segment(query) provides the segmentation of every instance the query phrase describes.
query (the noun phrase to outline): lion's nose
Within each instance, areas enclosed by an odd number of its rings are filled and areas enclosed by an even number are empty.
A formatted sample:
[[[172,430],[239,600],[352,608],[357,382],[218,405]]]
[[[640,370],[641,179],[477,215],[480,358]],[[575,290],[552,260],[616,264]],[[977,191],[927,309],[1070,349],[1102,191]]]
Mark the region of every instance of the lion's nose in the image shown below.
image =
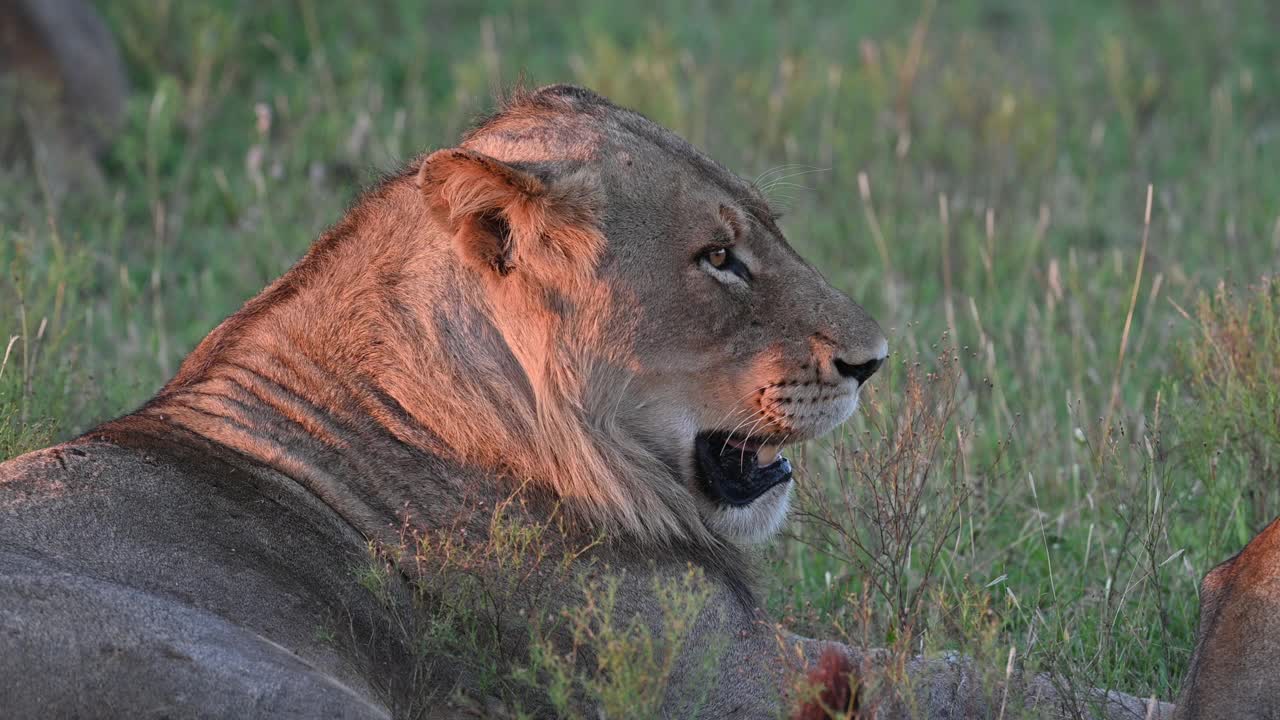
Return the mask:
[[[851,351],[847,349],[843,352],[834,353],[830,356],[830,361],[836,372],[841,378],[854,380],[860,385],[864,383],[882,367],[888,355],[888,344],[882,335],[870,351]]]
[[[885,357],[877,357],[865,362],[855,364],[847,362],[839,358],[834,359],[835,368],[842,377],[855,379],[860,385],[873,375],[884,363]]]

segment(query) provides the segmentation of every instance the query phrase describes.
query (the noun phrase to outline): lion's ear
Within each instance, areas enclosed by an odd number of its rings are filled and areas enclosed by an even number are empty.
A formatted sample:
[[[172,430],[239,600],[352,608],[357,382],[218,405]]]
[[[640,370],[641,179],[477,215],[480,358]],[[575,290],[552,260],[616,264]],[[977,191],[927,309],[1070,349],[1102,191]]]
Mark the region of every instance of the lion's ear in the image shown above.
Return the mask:
[[[494,272],[503,277],[515,269],[521,245],[531,246],[547,229],[550,206],[546,184],[534,176],[481,153],[465,149],[450,149],[434,152],[424,161],[417,176],[417,181],[436,219],[453,233],[455,250],[464,261],[476,268]]]

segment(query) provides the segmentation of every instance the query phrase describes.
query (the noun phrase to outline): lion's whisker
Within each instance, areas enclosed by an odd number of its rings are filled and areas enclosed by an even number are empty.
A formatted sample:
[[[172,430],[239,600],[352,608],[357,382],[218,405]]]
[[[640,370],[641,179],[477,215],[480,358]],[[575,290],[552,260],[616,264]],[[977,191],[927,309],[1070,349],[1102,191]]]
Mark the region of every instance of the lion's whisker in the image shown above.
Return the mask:
[[[784,165],[775,166],[759,174],[751,183],[757,186],[766,179],[776,173],[787,172],[791,170],[802,169],[815,170],[819,169],[814,166],[810,166],[802,164],[782,164]]]
[[[770,183],[764,191],[767,193],[778,187],[787,187],[811,191],[815,189],[810,186],[798,183],[780,181],[778,182]]]
[[[809,166],[807,169],[796,172],[778,176],[770,179],[770,184],[775,184],[781,181],[796,177],[800,177],[805,175],[828,171],[831,168],[822,168]]]
[[[759,419],[755,422],[747,433],[745,442],[741,449],[740,463],[745,462],[746,447],[755,431],[759,428],[761,422],[768,420],[768,415],[762,412]]]
[[[714,429],[729,421],[733,418],[746,412],[755,411],[759,411],[750,406],[743,407],[739,406],[742,401],[755,394],[766,390],[768,386],[762,386],[750,390],[733,401],[733,407],[722,416],[711,428]]]
[[[728,446],[729,440],[738,429],[749,422],[754,420],[758,423],[759,420],[767,417],[763,411],[757,408],[752,414],[733,428],[726,436],[724,444],[720,452],[722,454]],[[758,420],[756,417],[757,415],[761,417]],[[747,438],[749,439],[750,435],[748,434]]]

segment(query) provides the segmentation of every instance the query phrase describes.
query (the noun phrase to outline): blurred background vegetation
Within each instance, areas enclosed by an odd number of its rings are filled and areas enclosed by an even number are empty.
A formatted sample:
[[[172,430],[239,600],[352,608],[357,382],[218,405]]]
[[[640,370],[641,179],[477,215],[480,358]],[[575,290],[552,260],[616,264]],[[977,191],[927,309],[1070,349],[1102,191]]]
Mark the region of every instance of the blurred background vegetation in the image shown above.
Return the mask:
[[[988,659],[1002,673],[1008,653],[1084,683],[1171,698],[1191,650],[1199,576],[1236,551],[1277,511],[1280,409],[1276,286],[1262,279],[1280,268],[1280,5],[1263,0],[835,2],[412,2],[202,2],[115,0],[98,6],[118,39],[133,87],[123,128],[101,162],[104,181],[98,189],[61,195],[29,170],[0,172],[0,460],[70,436],[141,404],[217,323],[293,263],[363,187],[419,153],[448,145],[514,81],[581,83],[676,130],[736,171],[767,186],[793,245],[889,328],[895,361],[872,385],[867,411],[837,440],[805,448],[804,504],[792,535],[767,552],[770,607],[798,629],[878,645],[908,642],[914,651],[956,648]],[[1146,254],[1142,253],[1148,186],[1152,189]]]

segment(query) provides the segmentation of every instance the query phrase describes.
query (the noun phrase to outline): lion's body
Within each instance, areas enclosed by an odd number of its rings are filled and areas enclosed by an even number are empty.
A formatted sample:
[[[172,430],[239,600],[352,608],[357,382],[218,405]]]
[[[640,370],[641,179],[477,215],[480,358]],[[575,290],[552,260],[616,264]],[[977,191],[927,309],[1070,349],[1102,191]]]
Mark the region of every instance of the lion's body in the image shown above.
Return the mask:
[[[387,609],[356,583],[353,572],[368,560],[364,538],[292,480],[187,437],[164,437],[164,429],[128,421],[102,434],[29,454],[0,466],[0,667],[0,695],[8,717],[300,718],[474,717],[446,703],[451,687],[466,687],[468,678],[440,676],[430,708],[404,693],[425,691],[406,677],[404,638],[392,633]],[[887,655],[777,633],[759,614],[746,610],[726,583],[715,582],[703,616],[688,638],[664,707],[668,717],[778,718],[785,712],[789,675],[836,646],[861,671],[883,679]],[[967,663],[953,659],[912,660],[905,669],[913,684],[909,693],[880,700],[878,718],[989,717],[1001,701],[999,687],[983,687]],[[650,582],[663,573],[680,574],[685,566],[672,558],[653,565],[631,553],[608,549],[595,557],[626,574],[616,612],[658,622]],[[1032,678],[1013,691],[1012,700],[1042,718],[1069,717],[1045,678]],[[1112,692],[1104,718],[1147,717],[1142,701]],[[699,664],[708,656],[719,661],[709,676]],[[1152,717],[1165,719],[1169,709],[1162,705]]]
[[[668,131],[579,88],[553,87],[519,98],[467,137],[463,147],[431,154],[364,195],[292,270],[208,335],[159,394],[139,410],[70,443],[0,464],[0,704],[10,716],[378,717],[411,713],[417,695],[435,693],[427,716],[449,715],[449,693],[473,686],[461,663],[437,662],[426,678],[413,676],[413,639],[393,632],[401,596],[436,579],[411,557],[399,556],[388,597],[375,597],[355,579],[371,545],[394,549],[409,533],[445,531],[481,543],[494,505],[524,487],[535,519],[560,506],[568,520],[555,544],[592,548],[574,562],[622,578],[613,612],[659,631],[663,620],[653,581],[699,568],[710,593],[686,636],[660,705],[670,717],[777,717],[783,710],[788,668],[815,659],[831,644],[779,634],[760,614],[751,592],[746,545],[772,535],[786,513],[791,475],[779,447],[825,433],[853,412],[861,386],[884,359],[888,346],[874,321],[790,250],[758,192]],[[885,701],[880,717],[986,715],[995,697],[973,680],[963,662],[912,662],[914,705]],[[498,614],[514,655],[529,638],[526,615]],[[553,607],[574,602],[582,591],[566,585],[548,599]],[[1054,697],[1044,681],[1028,684],[1028,702]],[[861,670],[880,656],[841,647]],[[694,670],[711,655],[718,659],[710,675]]]
[[[160,425],[127,418],[79,440],[0,464],[0,695],[8,717],[226,717],[370,718],[420,715],[423,701],[406,693],[437,693],[427,717],[462,715],[446,703],[451,687],[468,688],[469,679],[445,672],[426,683],[409,679],[411,638],[395,633],[392,612],[357,583],[356,570],[369,564],[366,537],[391,545],[397,542],[393,519],[360,533],[292,479]],[[714,653],[722,660],[714,675],[688,673],[712,681],[702,688],[674,685],[666,707],[678,718],[696,713],[708,717],[773,717],[779,709],[785,669],[774,630],[743,607],[728,584],[716,582],[704,620],[687,639],[687,663]],[[633,553],[610,549],[593,555],[626,578],[617,611],[656,623],[660,619],[648,590],[655,575],[683,571],[675,555],[653,565]],[[420,481],[463,483],[474,472],[421,457]],[[440,512],[461,511],[461,501],[438,503]],[[517,643],[526,635],[516,628],[510,638]],[[483,533],[484,517],[471,530]]]
[[[1260,720],[1280,718],[1280,518],[1261,531],[1238,555],[1213,568],[1202,581],[1200,596],[1201,606],[1197,643],[1183,687],[1177,716],[1178,720]]]
[[[306,493],[237,459],[216,460],[217,451],[190,439],[190,450],[161,440],[160,446],[138,448],[97,441],[77,442],[30,454],[0,466],[0,632],[5,650],[0,656],[1,694],[8,717],[324,717],[386,717],[374,703],[371,659],[325,646],[316,639],[329,618],[349,617],[369,630],[371,603],[345,570],[360,558],[361,541],[354,531]]]

